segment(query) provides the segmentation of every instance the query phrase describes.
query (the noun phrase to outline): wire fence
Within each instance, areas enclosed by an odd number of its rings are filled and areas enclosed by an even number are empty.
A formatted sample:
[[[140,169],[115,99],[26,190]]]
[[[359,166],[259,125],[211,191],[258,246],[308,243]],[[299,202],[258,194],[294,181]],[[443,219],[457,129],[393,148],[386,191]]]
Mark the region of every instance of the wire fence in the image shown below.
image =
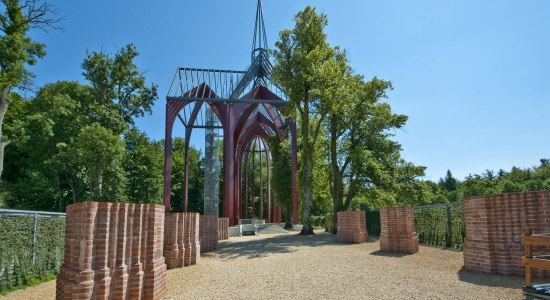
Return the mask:
[[[65,214],[47,212],[0,209],[0,292],[5,291],[18,286],[25,285],[32,281],[58,272],[63,259],[65,222]]]
[[[463,202],[457,202],[455,203],[448,203],[432,205],[418,206],[414,206],[414,215],[416,230],[420,243],[424,244],[447,247],[462,250],[464,241]]]

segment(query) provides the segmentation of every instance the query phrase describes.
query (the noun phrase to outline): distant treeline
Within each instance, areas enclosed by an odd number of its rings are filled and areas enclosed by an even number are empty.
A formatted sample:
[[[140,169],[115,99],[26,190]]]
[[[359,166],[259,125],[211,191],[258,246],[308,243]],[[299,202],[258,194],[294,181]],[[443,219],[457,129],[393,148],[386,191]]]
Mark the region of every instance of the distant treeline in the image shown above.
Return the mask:
[[[446,175],[437,182],[427,181],[426,183],[431,189],[431,196],[430,203],[441,203],[462,201],[463,197],[490,194],[496,194],[518,192],[546,190],[550,190],[550,159],[540,159],[540,165],[526,168],[513,167],[509,172],[502,169],[497,171],[487,170],[481,174],[468,175],[464,180],[460,181],[453,176],[450,170],[447,171]]]

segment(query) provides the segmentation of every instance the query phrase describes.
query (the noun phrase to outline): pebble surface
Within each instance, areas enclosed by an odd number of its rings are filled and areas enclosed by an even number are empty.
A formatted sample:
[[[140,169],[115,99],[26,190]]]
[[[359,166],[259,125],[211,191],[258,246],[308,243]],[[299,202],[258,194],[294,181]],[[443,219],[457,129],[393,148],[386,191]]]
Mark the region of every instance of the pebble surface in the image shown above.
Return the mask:
[[[433,247],[421,246],[419,253],[411,255],[380,252],[379,241],[360,244],[339,244],[334,236],[318,230],[314,236],[300,236],[293,232],[285,234],[264,234],[257,236],[235,237],[220,242],[218,251],[203,254],[197,265],[168,271],[168,291],[165,299],[366,299],[522,299],[522,277],[509,276],[482,274],[464,270],[462,252],[441,249]],[[55,299],[55,280],[40,285],[11,293],[1,299]]]

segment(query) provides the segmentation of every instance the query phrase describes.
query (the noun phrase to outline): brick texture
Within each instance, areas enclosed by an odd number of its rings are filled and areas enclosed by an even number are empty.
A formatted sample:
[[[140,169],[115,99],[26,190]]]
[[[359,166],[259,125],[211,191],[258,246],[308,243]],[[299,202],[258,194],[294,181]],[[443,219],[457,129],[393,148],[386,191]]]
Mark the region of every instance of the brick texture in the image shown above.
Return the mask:
[[[121,203],[80,202],[67,207],[64,258],[56,284],[56,299],[161,299],[166,291],[166,267],[163,256],[164,206]]]
[[[380,243],[380,247],[381,251],[409,253],[411,254],[419,252],[419,243],[415,227],[413,209],[411,206],[404,206],[402,207],[386,207],[380,209],[380,220],[381,224]]]
[[[522,231],[524,227],[531,227],[534,233],[541,233],[550,232],[550,207],[549,192],[538,192],[512,193],[497,195],[486,195],[474,197],[468,197],[464,199],[464,209],[465,239],[463,251],[465,269],[489,273],[523,275],[524,271],[521,262],[521,258],[524,254],[524,247],[521,243]],[[534,247],[534,255],[550,254],[550,247]],[[534,270],[534,276],[539,277],[550,278],[550,272],[546,271],[544,275],[541,270]]]
[[[201,215],[200,218],[199,234],[200,246],[200,253],[204,253],[217,250],[218,246],[218,217],[210,215]]]
[[[225,240],[229,239],[229,229],[228,231],[229,225],[229,218],[218,218],[218,240]]]
[[[337,240],[342,243],[363,243],[368,241],[368,235],[366,227],[366,219],[364,211],[344,211],[337,213],[338,230],[337,231]]]
[[[168,269],[178,268],[195,264],[198,260],[197,254],[200,254],[200,249],[198,252],[196,248],[201,246],[198,240],[199,224],[196,220],[199,213],[167,213],[165,219],[165,224],[164,255],[166,259],[166,264]],[[191,257],[195,254],[194,258]]]

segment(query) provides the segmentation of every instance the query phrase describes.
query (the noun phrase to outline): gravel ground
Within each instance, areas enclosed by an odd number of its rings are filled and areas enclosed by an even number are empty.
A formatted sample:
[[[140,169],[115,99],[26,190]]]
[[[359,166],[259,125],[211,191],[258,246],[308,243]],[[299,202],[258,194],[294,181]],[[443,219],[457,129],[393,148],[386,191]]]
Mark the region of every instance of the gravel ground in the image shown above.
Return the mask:
[[[294,233],[264,235],[235,238],[220,242],[219,251],[204,254],[197,265],[168,271],[168,288],[167,299],[355,299],[522,299],[522,277],[491,275],[475,273],[463,270],[462,252],[458,252],[431,247],[421,246],[419,254],[403,255],[379,252],[379,242],[354,245],[336,243],[334,235],[317,232],[314,236],[301,237]],[[8,299],[55,299],[55,280],[40,285],[8,294]]]

